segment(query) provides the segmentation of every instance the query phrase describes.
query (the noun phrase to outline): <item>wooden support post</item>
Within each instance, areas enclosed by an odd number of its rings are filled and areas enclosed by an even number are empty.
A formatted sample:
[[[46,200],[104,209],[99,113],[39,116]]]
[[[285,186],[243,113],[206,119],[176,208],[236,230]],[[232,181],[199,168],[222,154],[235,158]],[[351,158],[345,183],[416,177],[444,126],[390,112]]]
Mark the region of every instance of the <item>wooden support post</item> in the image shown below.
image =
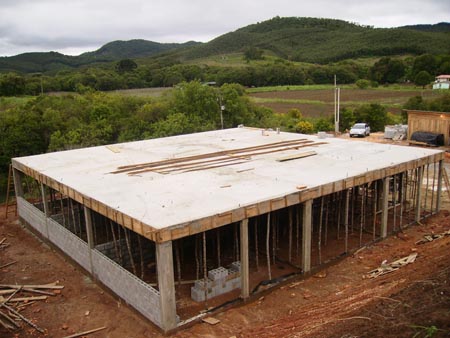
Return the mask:
[[[345,209],[344,213],[345,221],[344,219],[345,225],[345,253],[348,253],[348,236],[349,220],[349,216],[350,196],[350,191],[348,188],[345,192]]]
[[[311,268],[311,237],[312,215],[312,200],[308,200],[303,203],[302,227],[302,267],[303,273],[309,272]]]
[[[86,227],[87,238],[88,246],[88,251],[90,266],[90,270],[91,274],[95,277],[94,269],[93,265],[92,256],[92,250],[93,250],[95,246],[93,234],[93,228],[91,211],[88,207],[84,206],[85,223]]]
[[[258,237],[258,217],[255,217],[254,220],[254,231],[255,249],[255,263],[257,271],[259,270],[259,256]]]
[[[290,264],[292,261],[292,246],[293,228],[293,208],[291,207],[292,208],[288,208],[288,223],[289,221],[288,228],[288,260]]]
[[[267,263],[268,275],[268,279],[271,280],[271,275],[270,256],[270,211],[267,215],[267,221],[266,240],[266,253]]]
[[[403,218],[404,200],[404,173],[400,173],[399,176],[400,183],[399,188],[399,195],[400,207],[399,224],[400,232],[403,228]]]
[[[382,238],[388,237],[387,236],[388,211],[388,207],[389,187],[389,181],[390,177],[384,177],[382,181],[383,185],[382,194],[382,207],[381,226],[380,233]]]
[[[22,181],[21,172],[13,167],[13,178],[14,182],[15,192],[16,197],[24,197],[24,193],[22,185]]]
[[[160,308],[161,318],[160,327],[166,332],[177,327],[176,310],[175,288],[174,281],[173,258],[172,245],[172,241],[167,241],[169,242],[156,243],[156,254],[158,277],[158,284],[160,295]]]
[[[216,240],[217,258],[217,266],[220,267],[221,265],[221,243],[220,232],[220,228],[217,228],[216,231]]]
[[[378,195],[378,187],[379,185],[377,180],[375,183],[374,181],[374,197],[372,201],[372,205],[373,221],[373,230],[372,228],[373,236],[373,240],[375,240],[376,236],[376,231],[377,213]]]
[[[43,183],[40,183],[41,193],[43,206],[45,217],[45,227],[46,237],[49,238],[49,236],[48,223],[47,218],[50,217],[46,191],[45,187]]]
[[[415,213],[415,222],[419,222],[421,218],[421,211],[422,189],[422,185],[424,173],[424,168],[419,166],[418,170],[416,188],[417,192],[416,193],[416,199],[415,204],[416,208]]]
[[[436,207],[436,213],[438,213],[440,211],[441,207],[441,201],[442,185],[443,175],[443,171],[446,170],[443,165],[443,160],[440,160],[439,162],[438,173],[438,183],[437,188]]]
[[[240,222],[240,247],[241,269],[241,296],[244,300],[249,297],[249,262],[248,229],[248,219],[245,219]]]

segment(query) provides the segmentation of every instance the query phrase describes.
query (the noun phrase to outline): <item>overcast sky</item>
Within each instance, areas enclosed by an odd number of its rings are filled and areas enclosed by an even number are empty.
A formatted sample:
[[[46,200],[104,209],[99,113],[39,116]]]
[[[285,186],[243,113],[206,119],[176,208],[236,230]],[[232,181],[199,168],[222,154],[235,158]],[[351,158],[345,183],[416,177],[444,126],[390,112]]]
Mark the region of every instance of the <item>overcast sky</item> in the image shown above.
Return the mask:
[[[296,0],[224,0],[220,1],[210,0],[30,0],[0,0],[0,56],[8,56],[30,51],[56,51],[66,54],[77,55],[83,52],[95,50],[108,42],[116,40],[145,39],[160,42],[185,42],[191,40],[206,42],[220,35],[250,24],[269,19],[277,15],[283,17],[289,16],[333,18],[379,27],[394,27],[411,24],[426,24],[450,21],[450,0]]]

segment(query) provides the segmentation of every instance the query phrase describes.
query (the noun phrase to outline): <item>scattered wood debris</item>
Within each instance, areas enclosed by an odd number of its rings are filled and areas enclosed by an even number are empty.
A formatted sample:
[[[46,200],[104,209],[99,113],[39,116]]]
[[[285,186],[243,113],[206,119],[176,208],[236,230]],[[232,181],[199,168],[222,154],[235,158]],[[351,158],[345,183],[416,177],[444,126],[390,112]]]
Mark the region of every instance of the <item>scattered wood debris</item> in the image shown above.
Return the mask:
[[[366,278],[375,278],[380,276],[386,274],[390,273],[399,269],[399,268],[414,262],[417,256],[417,252],[415,252],[407,256],[402,258],[391,263],[387,264],[387,262],[383,261],[380,267],[371,271],[370,271],[363,277]]]
[[[215,325],[219,323],[221,321],[213,317],[205,317],[207,318],[203,318],[202,321],[211,325]]]
[[[66,338],[74,338],[88,335],[89,334],[94,333],[105,329],[108,328],[104,326],[102,327],[101,327],[78,333],[69,336],[63,337]]]
[[[423,244],[434,241],[434,240],[442,238],[446,236],[450,236],[450,230],[449,230],[439,234],[428,234],[423,236],[423,238],[415,243],[416,245],[421,244]]]
[[[10,244],[8,243],[6,243],[6,237],[1,240],[0,241],[0,250],[3,249],[7,248]]]
[[[45,330],[40,327],[19,312],[26,306],[33,304],[37,301],[47,300],[49,296],[56,296],[56,293],[45,291],[44,290],[59,290],[65,287],[55,283],[40,285],[10,285],[4,284],[0,285],[0,325],[11,331],[22,328],[17,322],[17,321],[21,320],[33,328],[41,333],[45,333]],[[18,294],[28,293],[36,293],[42,296],[27,296],[23,295],[20,297],[14,297]]]
[[[9,266],[14,264],[18,262],[17,261],[13,261],[8,263],[7,263],[0,266],[0,269],[2,269]]]

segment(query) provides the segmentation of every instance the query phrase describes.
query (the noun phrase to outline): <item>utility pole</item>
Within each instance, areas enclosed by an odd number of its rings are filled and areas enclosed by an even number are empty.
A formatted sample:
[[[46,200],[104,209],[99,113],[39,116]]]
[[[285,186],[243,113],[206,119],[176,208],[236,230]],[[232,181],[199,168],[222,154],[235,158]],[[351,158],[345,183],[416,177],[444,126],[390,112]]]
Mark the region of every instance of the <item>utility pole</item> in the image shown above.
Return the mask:
[[[334,75],[334,114],[335,130],[336,136],[339,132],[339,120],[340,102],[340,88],[337,87],[337,84],[336,75]]]
[[[224,129],[223,112],[225,110],[225,106],[222,103],[222,98],[220,92],[219,93],[218,97],[219,103],[220,115],[221,125],[221,129]]]

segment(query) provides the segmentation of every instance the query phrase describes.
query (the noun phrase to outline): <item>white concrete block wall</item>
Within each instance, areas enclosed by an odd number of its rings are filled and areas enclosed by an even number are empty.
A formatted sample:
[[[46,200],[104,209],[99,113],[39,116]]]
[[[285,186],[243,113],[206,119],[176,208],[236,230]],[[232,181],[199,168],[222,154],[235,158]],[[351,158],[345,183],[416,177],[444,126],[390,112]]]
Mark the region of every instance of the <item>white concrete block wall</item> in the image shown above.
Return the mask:
[[[90,264],[88,244],[77,236],[68,230],[52,219],[48,219],[49,240],[57,246],[70,257],[86,270],[92,273]]]
[[[159,326],[161,321],[160,304],[160,292],[144,282],[98,251],[92,250],[92,272],[88,244],[65,228],[52,218],[46,218],[44,213],[21,197],[17,197],[18,215],[46,238],[47,237],[46,226],[48,226],[49,234],[49,240],[85,269],[90,272],[104,284],[125,301],[154,323]]]
[[[31,204],[21,197],[17,197],[17,201],[18,215],[45,237],[48,237],[45,229],[46,225],[46,218],[44,213]]]
[[[129,304],[154,323],[160,325],[161,320],[160,305],[160,293],[156,290],[135,276],[107,257],[96,250],[92,250],[92,256],[94,276]]]

